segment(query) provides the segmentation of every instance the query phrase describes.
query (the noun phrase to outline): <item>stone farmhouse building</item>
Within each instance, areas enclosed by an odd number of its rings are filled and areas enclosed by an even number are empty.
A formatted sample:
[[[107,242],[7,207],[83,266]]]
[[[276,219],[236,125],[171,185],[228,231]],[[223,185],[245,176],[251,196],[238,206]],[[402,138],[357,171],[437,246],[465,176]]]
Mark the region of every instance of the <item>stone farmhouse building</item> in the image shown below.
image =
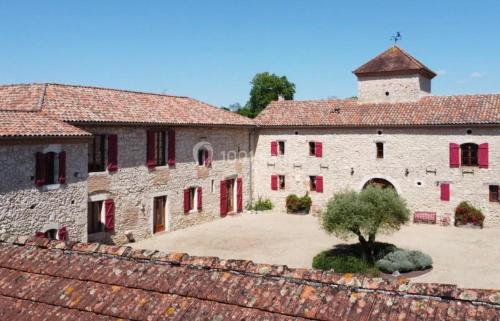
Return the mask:
[[[500,95],[431,96],[431,80],[437,75],[399,47],[392,47],[354,71],[358,79],[358,99],[272,102],[254,121],[190,98],[84,86],[54,84],[0,85],[0,173],[3,178],[0,188],[0,230],[14,234],[45,236],[49,238],[110,242],[119,244],[148,237],[155,233],[174,230],[244,211],[245,207],[260,196],[271,199],[277,209],[285,211],[285,197],[291,193],[309,194],[313,201],[313,212],[318,212],[333,194],[346,189],[360,190],[369,183],[392,187],[407,200],[416,217],[438,221],[452,221],[454,209],[460,201],[469,201],[482,210],[486,217],[485,227],[500,226]]]

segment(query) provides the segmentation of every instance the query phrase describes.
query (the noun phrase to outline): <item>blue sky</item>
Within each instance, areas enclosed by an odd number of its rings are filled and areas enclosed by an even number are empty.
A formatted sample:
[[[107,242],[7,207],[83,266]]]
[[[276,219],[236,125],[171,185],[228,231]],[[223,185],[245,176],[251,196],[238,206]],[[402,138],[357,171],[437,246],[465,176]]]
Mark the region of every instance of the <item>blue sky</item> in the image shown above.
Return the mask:
[[[351,71],[391,45],[389,38],[395,31],[401,31],[403,38],[399,45],[439,74],[433,82],[433,94],[448,94],[500,92],[500,2],[495,0],[469,1],[391,1],[327,1],[317,0],[183,1],[52,1],[39,1],[1,1],[0,10],[0,83],[56,82],[158,92],[190,96],[219,106],[239,102],[243,104],[247,101],[252,77],[258,72],[267,71],[286,76],[297,85],[296,99],[317,99],[335,96],[346,97],[356,95],[356,83]]]

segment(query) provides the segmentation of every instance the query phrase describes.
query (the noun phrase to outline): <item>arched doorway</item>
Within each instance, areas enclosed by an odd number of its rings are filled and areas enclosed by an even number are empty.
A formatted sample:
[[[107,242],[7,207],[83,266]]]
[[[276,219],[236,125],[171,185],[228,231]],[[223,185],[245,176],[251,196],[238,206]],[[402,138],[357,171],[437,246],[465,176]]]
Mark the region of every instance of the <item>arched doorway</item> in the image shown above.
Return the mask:
[[[396,192],[396,190],[393,184],[387,180],[382,178],[373,178],[369,180],[364,184],[363,189],[371,185],[381,189],[390,188],[394,189]]]

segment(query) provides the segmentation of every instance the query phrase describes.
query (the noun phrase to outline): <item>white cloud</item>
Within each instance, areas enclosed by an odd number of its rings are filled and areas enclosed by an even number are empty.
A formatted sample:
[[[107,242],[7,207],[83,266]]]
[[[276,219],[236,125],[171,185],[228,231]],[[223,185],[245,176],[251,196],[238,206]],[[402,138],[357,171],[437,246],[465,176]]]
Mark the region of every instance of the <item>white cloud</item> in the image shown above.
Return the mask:
[[[484,76],[484,73],[478,72],[476,72],[478,71],[471,73],[470,77],[475,78],[480,78]]]
[[[439,76],[446,75],[447,74],[447,70],[438,70],[437,73]]]

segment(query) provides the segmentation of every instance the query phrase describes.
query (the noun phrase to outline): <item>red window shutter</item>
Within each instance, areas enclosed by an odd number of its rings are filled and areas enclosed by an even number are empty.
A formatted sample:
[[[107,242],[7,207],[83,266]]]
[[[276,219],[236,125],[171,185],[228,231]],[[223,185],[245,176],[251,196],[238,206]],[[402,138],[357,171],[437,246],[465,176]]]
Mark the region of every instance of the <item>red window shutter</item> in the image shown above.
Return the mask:
[[[315,145],[315,151],[316,155],[314,156],[321,158],[322,156],[322,142],[316,142]]]
[[[63,151],[58,154],[59,159],[59,165],[58,172],[59,170],[58,177],[58,182],[61,184],[65,184],[66,180],[66,153],[67,152]]]
[[[221,181],[220,184],[220,213],[222,217],[226,216],[227,212],[227,198],[226,181]]]
[[[449,183],[442,183],[440,184],[441,194],[440,199],[443,201],[449,201],[450,199],[450,187]]]
[[[43,153],[37,151],[36,156],[36,165],[35,184],[38,186],[43,186],[45,182],[45,157]]]
[[[197,207],[200,212],[202,209],[202,187],[198,187],[197,192]]]
[[[117,135],[108,135],[108,164],[107,168],[109,172],[115,172],[118,168],[117,160],[118,148]]]
[[[68,234],[67,229],[66,227],[63,227],[58,230],[58,240],[66,241],[67,239]]]
[[[183,195],[184,210],[184,214],[188,214],[190,210],[190,193],[189,189],[184,189]]]
[[[104,227],[106,232],[110,232],[114,231],[115,219],[115,204],[113,199],[108,199],[104,201],[105,209],[105,220]]]
[[[272,175],[271,178],[271,189],[273,190],[277,190],[278,188],[278,176],[276,175]]]
[[[271,144],[271,156],[277,156],[278,152],[278,142],[276,141],[272,141]]]
[[[238,178],[237,181],[237,212],[242,212],[243,210],[243,191],[242,178]]]
[[[153,168],[155,165],[155,132],[153,131],[147,131],[147,160],[146,164],[148,168]]]
[[[449,156],[450,168],[458,168],[460,165],[460,147],[458,144],[450,143],[449,146]]]
[[[45,233],[43,232],[38,231],[36,232],[35,233],[35,237],[40,238],[45,238]]]
[[[168,166],[172,167],[175,166],[176,158],[175,151],[176,153],[176,142],[175,131],[173,130],[168,130]]]
[[[321,176],[317,176],[316,179],[316,192],[321,193],[323,193],[323,177]]]
[[[489,147],[488,143],[484,143],[479,145],[478,156],[478,164],[480,168],[488,168],[489,164],[489,150],[488,152]]]

